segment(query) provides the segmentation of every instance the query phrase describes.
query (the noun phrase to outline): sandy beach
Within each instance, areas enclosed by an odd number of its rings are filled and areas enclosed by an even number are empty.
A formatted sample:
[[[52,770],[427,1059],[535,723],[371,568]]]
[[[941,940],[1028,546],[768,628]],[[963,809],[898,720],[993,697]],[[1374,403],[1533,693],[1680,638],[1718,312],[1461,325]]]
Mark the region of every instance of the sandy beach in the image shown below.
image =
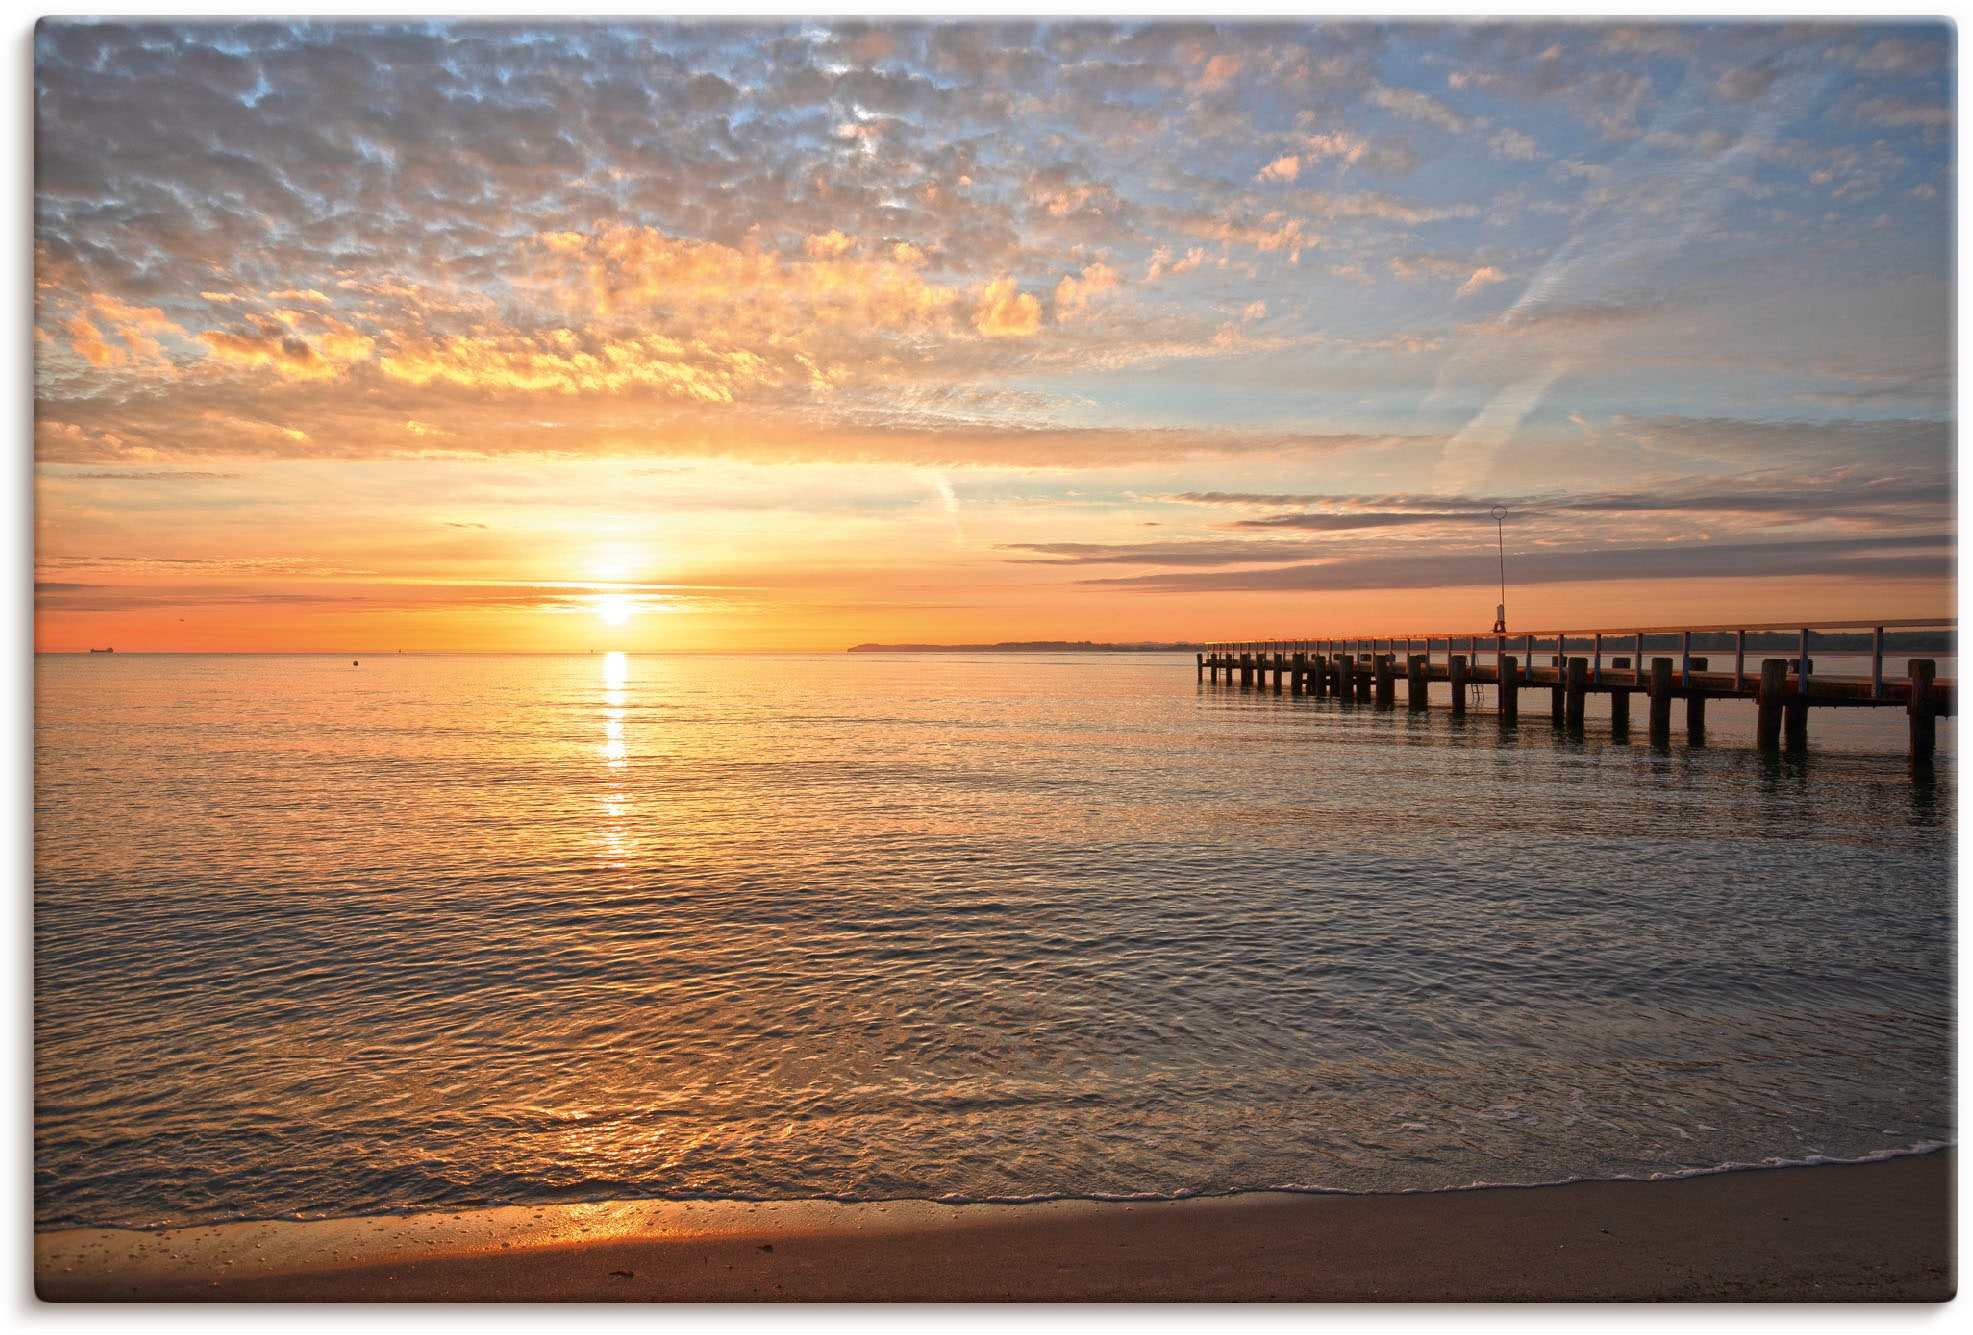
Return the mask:
[[[351,1220],[249,1223],[161,1231],[69,1230],[36,1235],[36,1292],[45,1301],[500,1301],[1468,1301],[1585,1300],[1942,1302],[1954,1296],[1953,1151],[1874,1163],[1751,1170],[1684,1179],[1364,1196],[1269,1193],[1158,1203],[1053,1202],[1016,1206],[865,1203],[635,1202],[462,1211]]]

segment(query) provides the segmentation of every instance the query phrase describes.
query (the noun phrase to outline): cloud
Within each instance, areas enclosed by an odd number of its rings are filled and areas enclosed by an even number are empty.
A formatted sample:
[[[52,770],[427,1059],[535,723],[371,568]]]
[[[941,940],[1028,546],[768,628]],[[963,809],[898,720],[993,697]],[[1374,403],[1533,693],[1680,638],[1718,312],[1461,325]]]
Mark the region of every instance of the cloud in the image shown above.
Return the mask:
[[[687,324],[719,330],[734,338],[742,331],[777,332],[797,324],[913,332],[935,325],[956,309],[961,295],[956,288],[927,281],[921,268],[922,251],[896,244],[867,256],[862,241],[836,230],[801,237],[799,257],[772,250],[753,239],[739,246],[672,236],[652,227],[605,224],[592,232],[547,232],[536,238],[538,260],[530,282],[556,295],[564,308],[598,317],[638,317],[665,311]]]
[[[1878,40],[1855,56],[1856,67],[1867,72],[1897,75],[1921,75],[1931,73],[1944,63],[1947,45],[1937,40],[1921,42],[1899,37],[1886,37]]]
[[[1190,247],[1183,258],[1172,260],[1170,247],[1159,247],[1154,251],[1144,279],[1148,283],[1163,277],[1180,275],[1195,269],[1205,261],[1207,253],[1204,247]]]
[[[1092,298],[1119,285],[1122,277],[1115,269],[1099,261],[1085,267],[1079,276],[1065,275],[1058,284],[1055,295],[1055,311],[1057,319],[1072,318],[1086,311]]]
[[[1244,62],[1239,56],[1231,54],[1221,54],[1213,57],[1208,61],[1200,78],[1200,86],[1206,90],[1221,87],[1233,79],[1243,67]]]
[[[1041,320],[1041,304],[1032,295],[1018,291],[1017,280],[1010,276],[1002,276],[986,286],[974,311],[973,323],[982,335],[991,338],[1030,338],[1038,332]]]
[[[1293,183],[1301,172],[1301,162],[1298,156],[1287,155],[1276,159],[1261,168],[1255,177],[1256,181]]]
[[[1404,119],[1435,125],[1453,133],[1464,132],[1470,120],[1428,94],[1414,90],[1381,86],[1371,92],[1369,99],[1372,103]]]
[[[1496,158],[1503,160],[1529,162],[1538,161],[1545,157],[1534,139],[1511,128],[1504,127],[1488,140],[1489,152]]]
[[[1863,459],[1883,464],[1906,460],[1943,466],[1952,456],[1954,427],[1950,421],[1917,418],[1854,420],[1707,418],[1670,414],[1647,416],[1616,414],[1610,419],[1611,430],[1649,448],[1705,458],[1773,464],[1808,460]]]
[[[1928,130],[1948,130],[1953,126],[1954,115],[1952,107],[1945,103],[1927,104],[1915,103],[1903,96],[1883,96],[1864,101],[1856,107],[1856,117],[1867,122],[1895,128],[1918,127]]]
[[[269,334],[246,335],[220,331],[206,331],[197,336],[217,363],[268,369],[289,380],[325,380],[339,377],[346,369],[344,364],[319,355],[305,340],[291,335]]]
[[[160,341],[161,336],[185,337],[185,330],[160,308],[137,306],[104,292],[91,293],[86,309],[63,322],[73,349],[92,365],[100,368],[129,367],[170,374],[171,369]]]
[[[1956,542],[1950,532],[1912,536],[1811,539],[1760,543],[1704,543],[1517,552],[1510,565],[1509,582],[1518,587],[1568,583],[1643,581],[1689,578],[1819,577],[1828,579],[1939,580],[1951,577]],[[1333,591],[1485,586],[1493,582],[1496,570],[1481,551],[1460,554],[1394,555],[1286,565],[1270,569],[1107,577],[1081,581],[1089,585],[1177,593],[1272,591]]]
[[[87,472],[60,474],[63,479],[80,480],[163,481],[196,481],[241,478],[241,473],[186,469],[155,469]]]
[[[1283,514],[1235,522],[1234,527],[1245,529],[1280,530],[1288,529],[1319,532],[1337,532],[1427,524],[1441,524],[1449,521],[1472,522],[1485,517],[1485,512],[1428,511],[1388,511],[1308,512]]]
[[[613,394],[635,389],[655,391],[665,397],[704,403],[731,404],[739,391],[768,377],[766,363],[748,352],[691,347],[657,334],[622,340],[588,340],[565,328],[536,338],[459,338],[400,344],[399,350],[378,363],[383,374],[415,386],[448,385],[496,393]]]
[[[1139,544],[1111,544],[1075,542],[1014,543],[994,544],[994,550],[1027,553],[1031,556],[1008,558],[1014,564],[1071,565],[1150,565],[1180,567],[1245,565],[1290,559],[1307,554],[1309,545],[1289,542],[1244,540],[1240,541],[1199,541]]]
[[[1778,72],[1772,63],[1764,62],[1758,64],[1727,69],[1718,76],[1713,87],[1714,94],[1727,102],[1740,103],[1752,101],[1766,93],[1778,77]]]
[[[1949,191],[1927,202],[1907,192],[1949,180],[1948,143],[1935,133],[1951,43],[1943,27],[1505,24],[749,21],[745,23],[51,22],[36,30],[36,443],[42,459],[137,469],[223,457],[809,457],[1107,467],[1112,459],[1246,458],[1285,421],[1343,421],[1338,438],[1445,440],[1448,402],[1467,410],[1503,392],[1497,369],[1577,356],[1582,376],[1554,379],[1643,418],[1658,399],[1641,375],[1686,387],[1695,420],[1751,402],[1942,414],[1951,379],[1931,376],[1910,408],[1892,382],[1810,373],[1793,342],[1806,321],[1727,335],[1700,273],[1764,276],[1779,239],[1829,262],[1786,275],[1853,331],[1860,302],[1829,302],[1830,276],[1909,265],[1940,278]],[[1880,321],[1853,339],[1913,365],[1947,361],[1944,316]],[[1596,442],[1614,460],[1699,449],[1696,435],[1604,424]],[[1459,322],[1454,302],[1509,274],[1535,295],[1501,319]],[[1730,70],[1780,70],[1754,101],[1725,110],[1713,93]],[[1410,169],[1442,154],[1400,191],[1344,189],[1321,175]],[[1802,180],[1830,170],[1811,204]]]
[[[1348,166],[1360,162],[1372,150],[1369,141],[1362,137],[1345,131],[1310,135],[1304,141],[1303,153],[1313,161],[1338,159]]]

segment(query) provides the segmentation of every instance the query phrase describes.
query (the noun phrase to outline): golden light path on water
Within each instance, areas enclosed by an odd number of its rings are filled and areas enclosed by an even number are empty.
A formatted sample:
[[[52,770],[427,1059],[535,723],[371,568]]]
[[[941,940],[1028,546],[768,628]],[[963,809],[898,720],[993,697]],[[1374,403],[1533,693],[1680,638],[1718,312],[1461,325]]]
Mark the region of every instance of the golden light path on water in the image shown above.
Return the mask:
[[[605,740],[599,752],[604,762],[606,783],[603,804],[606,821],[601,835],[606,860],[611,866],[622,867],[635,844],[631,829],[631,806],[624,780],[629,754],[625,738],[625,721],[629,664],[627,656],[621,651],[610,651],[603,656],[603,727]]]

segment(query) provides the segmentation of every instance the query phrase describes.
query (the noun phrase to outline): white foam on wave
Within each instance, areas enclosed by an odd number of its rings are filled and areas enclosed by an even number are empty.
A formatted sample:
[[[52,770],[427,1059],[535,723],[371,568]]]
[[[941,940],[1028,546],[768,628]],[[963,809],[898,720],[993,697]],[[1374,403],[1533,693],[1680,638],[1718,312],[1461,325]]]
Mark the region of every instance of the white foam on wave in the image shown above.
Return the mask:
[[[1371,1195],[1426,1195],[1452,1191],[1528,1188],[1600,1181],[1638,1182],[1678,1180],[1747,1171],[1825,1165],[1853,1165],[1929,1155],[1956,1147],[1953,1141],[1925,1141],[1903,1147],[1884,1149],[1849,1158],[1817,1154],[1800,1157],[1775,1156],[1752,1162],[1733,1161],[1716,1165],[1645,1174],[1579,1175],[1529,1181],[1477,1180],[1456,1186],[1363,1190],[1303,1184],[1278,1184],[1256,1190],[1316,1194]]]

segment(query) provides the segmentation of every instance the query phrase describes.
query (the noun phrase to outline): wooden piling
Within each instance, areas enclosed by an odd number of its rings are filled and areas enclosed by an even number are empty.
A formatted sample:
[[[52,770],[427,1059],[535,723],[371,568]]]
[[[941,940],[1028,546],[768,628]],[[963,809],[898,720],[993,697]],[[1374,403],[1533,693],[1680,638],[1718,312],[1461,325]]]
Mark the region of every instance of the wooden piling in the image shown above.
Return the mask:
[[[1240,657],[1240,663],[1241,683],[1242,687],[1251,687],[1254,683],[1253,676],[1254,672],[1253,661],[1253,655],[1249,653],[1243,653]]]
[[[1673,696],[1673,660],[1667,657],[1652,658],[1649,682],[1649,710],[1648,731],[1650,743],[1655,746],[1669,745],[1671,704]]]
[[[1764,751],[1774,751],[1780,749],[1783,715],[1788,693],[1787,671],[1788,665],[1786,659],[1763,659],[1757,697],[1757,747]]]
[[[1393,661],[1394,655],[1388,653],[1377,655],[1374,659],[1375,689],[1375,703],[1380,708],[1390,708],[1394,703],[1395,679]]]
[[[1936,713],[1932,699],[1936,668],[1935,659],[1908,660],[1910,694],[1907,704],[1910,744],[1910,758],[1915,762],[1928,763],[1933,759],[1936,748]]]
[[[1195,654],[1195,681],[1203,681],[1205,676],[1205,654]]]
[[[1588,672],[1588,661],[1580,657],[1568,658],[1566,673],[1565,725],[1577,730],[1583,726]]]
[[[1318,653],[1313,657],[1311,674],[1313,693],[1319,698],[1328,695],[1328,683],[1329,661],[1326,655]]]
[[[1306,653],[1298,651],[1292,655],[1290,674],[1290,683],[1291,693],[1299,695],[1305,691],[1306,669]]]
[[[1806,748],[1807,741],[1808,696],[1792,692],[1787,698],[1783,709],[1784,743],[1787,750],[1796,751]]]
[[[1706,699],[1702,691],[1688,687],[1686,699],[1686,719],[1687,741],[1690,746],[1700,746],[1704,744]]]
[[[1428,684],[1426,676],[1426,655],[1412,654],[1407,657],[1407,678],[1408,708],[1412,711],[1422,711],[1428,707]]]
[[[1366,703],[1372,700],[1374,656],[1368,659],[1361,658],[1357,661],[1355,683],[1357,701]]]
[[[1501,655],[1499,659],[1499,714],[1502,724],[1517,722],[1518,718],[1519,662],[1515,655]]]
[[[1610,692],[1611,712],[1611,729],[1613,736],[1627,735],[1630,721],[1630,707],[1632,692],[1628,689],[1620,687]],[[1620,660],[1621,667],[1627,665]]]
[[[1466,711],[1467,681],[1467,657],[1463,655],[1449,655],[1449,677],[1452,699],[1452,711],[1455,716],[1463,715]]]

